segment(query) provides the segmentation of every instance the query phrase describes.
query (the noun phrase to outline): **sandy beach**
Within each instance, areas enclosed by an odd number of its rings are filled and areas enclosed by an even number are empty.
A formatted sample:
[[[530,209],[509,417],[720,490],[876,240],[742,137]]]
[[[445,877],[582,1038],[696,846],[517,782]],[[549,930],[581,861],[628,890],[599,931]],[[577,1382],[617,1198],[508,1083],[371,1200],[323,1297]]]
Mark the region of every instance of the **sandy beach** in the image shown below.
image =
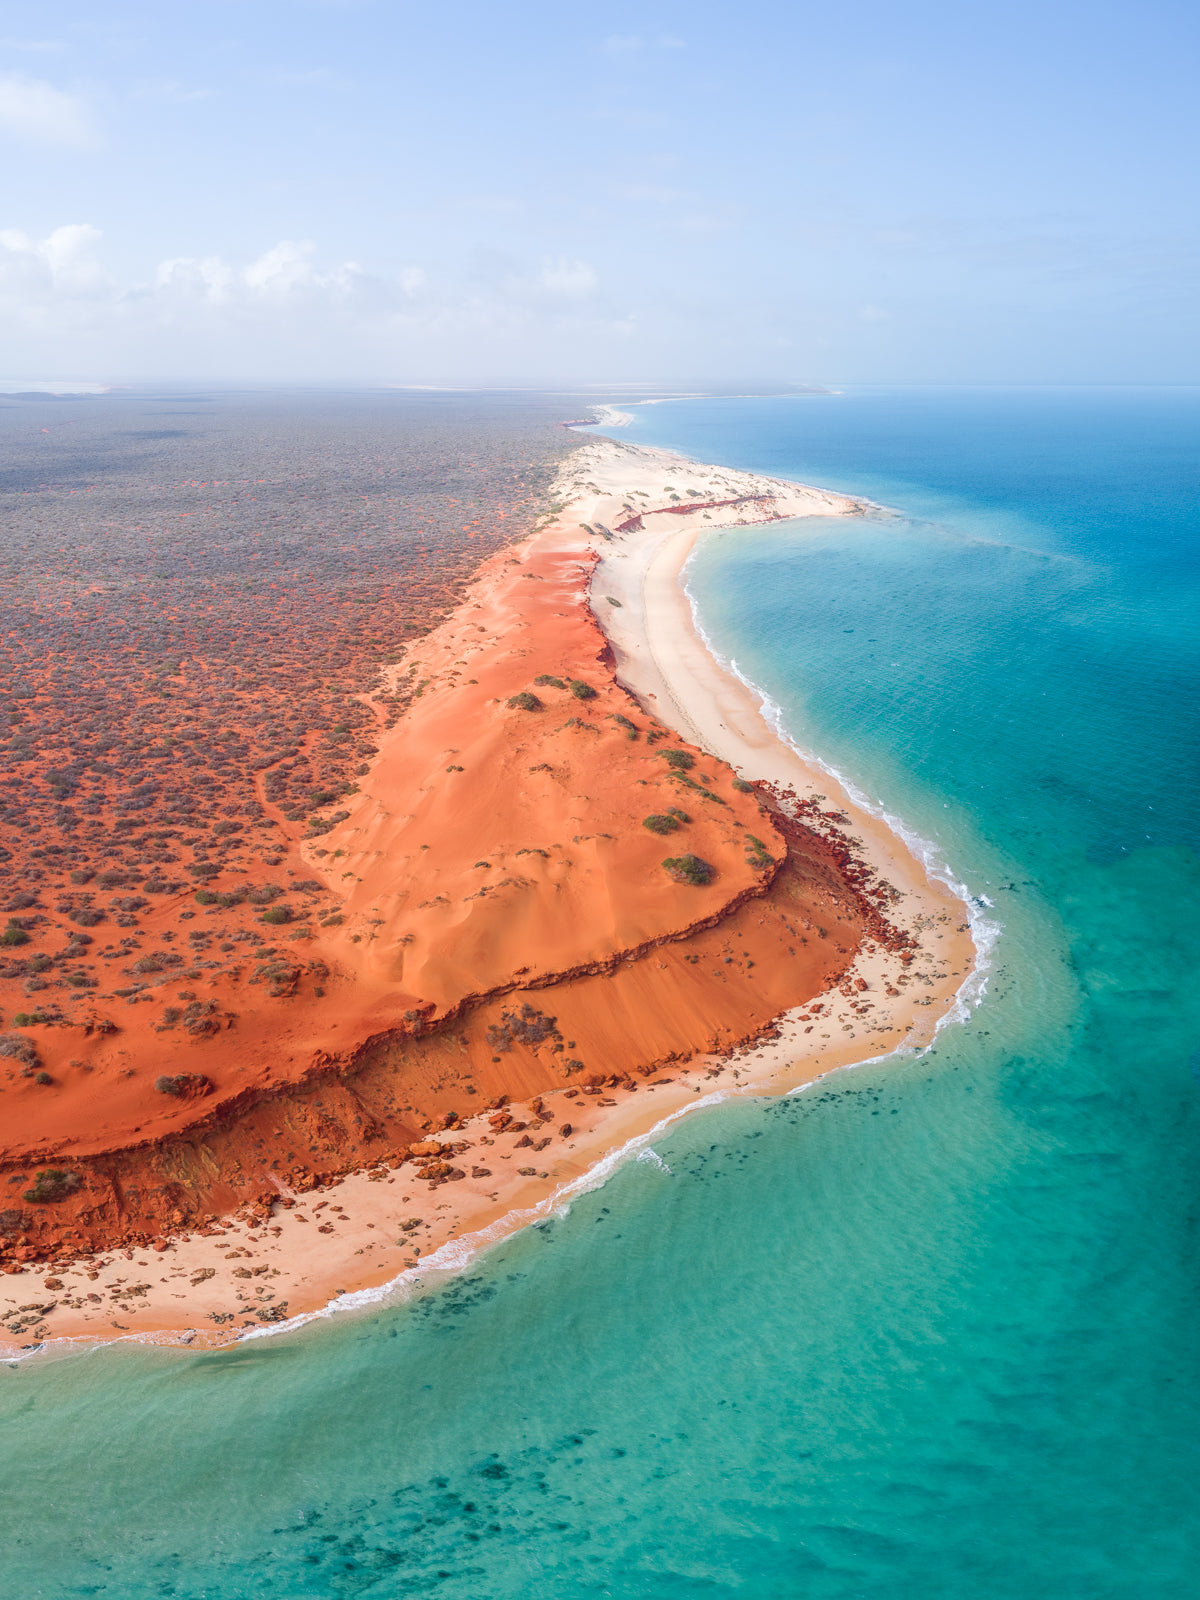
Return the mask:
[[[859,515],[861,504],[829,493],[598,439],[571,455],[559,477],[554,511],[530,538],[488,563],[464,606],[392,671],[399,681],[419,658],[426,696],[397,726],[338,829],[297,849],[297,869],[321,876],[343,899],[338,923],[313,935],[346,1011],[325,1009],[320,1049],[329,1056],[334,1022],[361,1035],[395,1026],[462,1028],[448,1127],[431,1114],[417,1120],[408,1160],[381,1152],[358,1172],[300,1187],[287,1163],[262,1161],[263,1191],[189,1232],[165,1229],[148,1243],[50,1263],[7,1258],[0,1290],[6,1354],[124,1337],[205,1348],[289,1329],[312,1317],[417,1292],[479,1248],[546,1213],[607,1172],[617,1154],[713,1096],[782,1093],[857,1062],[928,1043],[972,971],[975,955],[963,903],[892,832],[775,734],[753,692],[711,654],[696,629],[681,573],[704,530],[798,517]],[[537,801],[538,848],[503,846],[521,861],[521,942],[499,937],[494,904],[519,891],[493,835],[507,796],[543,782],[566,770],[564,750],[612,734],[603,768],[620,771],[633,826],[601,828],[594,808],[572,846],[579,784],[563,783]],[[552,662],[589,647],[578,626],[585,611],[608,645],[588,673],[597,690],[572,718],[513,750],[511,690],[552,635]],[[815,901],[766,929],[767,890],[783,868],[792,824],[864,885],[857,949],[839,943],[849,911],[818,882]],[[636,829],[655,792],[683,794],[682,782],[697,794],[688,843],[723,867],[711,914],[700,915],[694,889],[660,890],[662,842]],[[726,995],[707,1028],[711,1049],[666,1033],[650,1042],[656,982]],[[501,1007],[541,992],[570,1038],[530,1056],[494,1054],[497,1028],[517,1026]],[[670,771],[652,762],[654,730],[620,712],[622,702],[688,743],[699,765]],[[826,903],[842,918],[824,947],[844,950],[835,981],[824,984],[811,904]],[[444,773],[464,774],[461,802],[448,818]],[[551,1074],[552,1051],[588,1050],[592,1057]],[[605,885],[623,871],[630,892],[616,904]],[[479,870],[493,863],[495,895],[479,894]],[[286,1137],[282,1125],[260,1128],[257,1147]],[[457,715],[465,734],[448,750],[444,735]],[[873,905],[896,936],[872,934]],[[630,838],[618,868],[606,840]],[[743,967],[736,993],[719,963]],[[429,1090],[450,1081],[444,1061]],[[296,1050],[297,1084],[309,1058]]]

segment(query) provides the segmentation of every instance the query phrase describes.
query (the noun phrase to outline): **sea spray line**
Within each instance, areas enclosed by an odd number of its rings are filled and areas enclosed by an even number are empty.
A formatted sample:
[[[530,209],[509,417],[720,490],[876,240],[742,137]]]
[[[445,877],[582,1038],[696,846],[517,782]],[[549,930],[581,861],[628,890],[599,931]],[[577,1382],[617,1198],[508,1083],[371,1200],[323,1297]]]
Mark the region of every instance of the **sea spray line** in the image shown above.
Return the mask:
[[[441,1286],[441,1281],[463,1271],[476,1256],[523,1229],[554,1218],[567,1217],[575,1198],[601,1188],[632,1157],[674,1176],[673,1171],[650,1144],[676,1122],[696,1112],[722,1104],[734,1097],[764,1098],[752,1083],[730,1090],[715,1090],[669,1113],[643,1133],[634,1136],[599,1159],[584,1172],[530,1208],[514,1208],[481,1230],[446,1242],[416,1267],[405,1269],[388,1282],[334,1297],[321,1307],[280,1322],[242,1331],[237,1337],[237,1344],[291,1333],[318,1319],[329,1319],[341,1313],[367,1309],[388,1302],[404,1304],[415,1298],[418,1291],[433,1291]],[[815,1079],[785,1092],[784,1099],[803,1092],[837,1073],[909,1054],[918,1058],[932,1049],[932,1044],[916,1050],[903,1044],[880,1054],[830,1069]],[[428,1274],[437,1274],[438,1283],[424,1281]]]
[[[272,1324],[240,1331],[234,1342],[239,1343],[291,1333],[316,1320],[330,1318],[342,1312],[366,1309],[390,1300],[396,1304],[409,1303],[421,1290],[432,1291],[441,1285],[424,1281],[429,1274],[448,1279],[465,1269],[476,1255],[527,1227],[569,1214],[572,1200],[601,1187],[637,1151],[636,1159],[673,1176],[673,1171],[649,1143],[682,1117],[751,1091],[747,1088],[712,1092],[667,1114],[644,1133],[634,1136],[532,1207],[514,1208],[479,1231],[446,1242],[415,1267],[405,1269],[385,1283],[336,1296],[321,1307]],[[72,1338],[45,1341],[27,1352],[2,1358],[9,1366],[57,1347],[87,1344],[87,1349],[71,1351],[83,1355],[125,1343],[175,1348],[178,1340],[167,1332],[129,1333],[114,1339],[84,1341]]]
[[[976,950],[976,959],[954,998],[954,1003],[934,1025],[934,1041],[948,1022],[965,1022],[986,995],[993,951],[1002,931],[1002,924],[986,919],[978,909],[979,901],[953,870],[940,846],[922,836],[881,801],[874,801],[848,777],[821,756],[798,745],[788,726],[782,706],[766,691],[742,671],[736,661],[720,651],[702,624],[697,598],[685,579],[698,545],[689,554],[681,573],[681,584],[690,608],[694,627],[709,653],[759,700],[761,714],[780,742],[791,748],[800,759],[834,778],[854,804],[885,824],[924,865],[929,875],[945,885],[962,902]]]
[[[987,920],[978,909],[977,899],[955,874],[939,845],[924,838],[881,801],[874,801],[834,765],[797,744],[788,733],[782,708],[730,660],[729,669],[750,691],[759,696],[762,713],[780,740],[788,744],[801,758],[835,779],[853,803],[885,824],[920,859],[930,876],[945,884],[962,904],[976,949],[976,961],[955,994],[954,1004],[934,1025],[934,1039],[947,1022],[963,1022],[986,995],[993,950],[1002,932],[1002,924]]]
[[[918,1060],[932,1049],[932,1042],[925,1046],[914,1046],[902,1043],[880,1054],[838,1064],[816,1077],[785,1091],[780,1098],[792,1098],[822,1085],[831,1077],[841,1073],[855,1071],[860,1068],[898,1058],[907,1057]]]
[[[648,1146],[675,1122],[705,1107],[721,1104],[731,1097],[731,1091],[713,1091],[690,1103],[677,1108],[645,1131],[605,1154],[582,1174],[559,1187],[532,1207],[514,1208],[481,1230],[446,1242],[415,1268],[407,1268],[386,1283],[336,1296],[321,1307],[276,1323],[246,1330],[238,1335],[238,1343],[292,1332],[317,1319],[327,1319],[341,1312],[362,1309],[382,1303],[403,1291],[435,1286],[421,1284],[422,1275],[432,1271],[449,1276],[461,1271],[478,1253],[534,1223],[569,1214],[571,1200],[603,1186],[618,1168],[637,1152],[640,1160],[643,1153],[669,1173],[672,1169]],[[732,1093],[749,1094],[749,1087]]]
[[[668,1175],[673,1175],[673,1170],[653,1148],[646,1148],[639,1153],[637,1160],[641,1163],[653,1165]]]
[[[631,1157],[674,1176],[669,1164],[652,1148],[652,1142],[677,1122],[701,1110],[719,1105],[733,1098],[765,1098],[752,1083],[731,1089],[713,1091],[670,1112],[651,1127],[605,1154],[577,1177],[560,1186],[532,1207],[514,1208],[476,1232],[447,1241],[415,1267],[405,1269],[385,1283],[335,1296],[322,1306],[275,1323],[242,1330],[226,1347],[295,1332],[315,1321],[388,1303],[407,1305],[421,1293],[437,1291],[444,1281],[464,1271],[476,1256],[529,1226],[569,1215],[573,1199],[603,1187]],[[94,1340],[71,1337],[46,1341],[30,1350],[2,1358],[10,1366],[36,1355],[57,1353],[90,1354],[125,1343],[177,1349],[179,1339],[169,1331],[124,1334],[114,1339]],[[810,1081],[784,1092],[784,1099],[801,1094],[837,1073],[911,1054],[916,1060],[931,1051],[933,1043],[919,1049],[903,1044],[882,1053],[834,1067]],[[958,996],[954,1009],[935,1027],[934,1040],[944,1022],[958,1011]],[[964,1010],[959,1021],[970,1013]]]
[[[881,801],[873,801],[850,779],[837,768],[819,756],[800,747],[788,733],[782,709],[774,699],[740,671],[736,662],[730,660],[730,669],[746,687],[760,696],[763,715],[782,742],[786,742],[798,755],[835,779],[855,805],[882,821],[922,862],[929,874],[945,885],[962,902],[976,948],[976,961],[956,993],[954,1005],[935,1023],[934,1038],[947,1021],[963,1021],[985,996],[991,963],[991,953],[1002,931],[1002,925],[988,920],[978,910],[979,901],[952,870],[940,846],[924,838]]]

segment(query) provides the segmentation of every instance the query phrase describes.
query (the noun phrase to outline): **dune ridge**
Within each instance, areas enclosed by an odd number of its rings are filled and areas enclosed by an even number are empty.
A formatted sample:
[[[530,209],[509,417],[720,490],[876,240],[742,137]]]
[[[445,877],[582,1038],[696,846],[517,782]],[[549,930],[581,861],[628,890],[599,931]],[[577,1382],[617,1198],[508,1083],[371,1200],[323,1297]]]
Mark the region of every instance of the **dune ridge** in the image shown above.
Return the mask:
[[[531,537],[487,559],[453,615],[409,649],[362,702],[376,719],[378,752],[328,825],[294,840],[292,873],[321,910],[245,972],[209,978],[203,1000],[221,1020],[203,1035],[163,1034],[157,1005],[183,999],[169,977],[128,1012],[93,1010],[70,1043],[89,1056],[50,1129],[42,1104],[7,1126],[0,1182],[24,1185],[42,1162],[67,1175],[61,1197],[0,1203],[4,1269],[12,1281],[52,1261],[40,1300],[0,1293],[0,1315],[13,1339],[160,1335],[218,1344],[249,1326],[283,1325],[343,1290],[410,1274],[446,1239],[499,1226],[585,1171],[602,1153],[709,1088],[791,1084],[929,1033],[971,966],[960,906],[875,820],[856,815],[772,736],[751,696],[702,647],[678,579],[692,541],[706,526],[857,513],[858,501],[598,439],[564,462],[551,509]],[[204,1083],[195,1095],[152,1089],[154,1071]],[[131,1260],[153,1281],[129,1286]],[[279,982],[279,966],[317,976]]]

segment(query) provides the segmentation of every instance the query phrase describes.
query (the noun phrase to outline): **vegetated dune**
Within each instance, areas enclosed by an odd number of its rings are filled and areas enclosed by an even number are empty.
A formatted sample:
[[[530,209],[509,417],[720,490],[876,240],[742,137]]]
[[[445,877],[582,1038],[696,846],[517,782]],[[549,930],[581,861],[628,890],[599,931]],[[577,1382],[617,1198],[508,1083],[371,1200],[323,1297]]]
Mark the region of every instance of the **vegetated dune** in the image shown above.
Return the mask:
[[[229,860],[230,831],[214,831],[200,856],[221,862],[209,889],[174,889],[153,900],[124,860],[50,908],[41,898],[33,950],[65,938],[81,960],[88,906],[110,919],[125,894],[139,902],[116,988],[54,990],[57,1005],[42,1024],[21,1016],[1,1039],[4,1122],[0,1233],[13,1263],[137,1241],[198,1225],[232,1207],[375,1162],[401,1160],[408,1146],[487,1102],[642,1074],[760,1035],[781,1012],[825,990],[851,963],[865,936],[896,949],[907,942],[882,916],[887,897],[832,829],[786,818],[728,769],[659,727],[614,680],[608,648],[586,602],[593,556],[577,529],[553,529],[488,560],[456,610],[356,701],[374,731],[353,784],[330,793],[302,819],[284,809],[311,749],[340,734],[308,736],[299,751],[261,769],[260,803],[278,846],[271,860]],[[1,1004],[13,1015],[15,980],[9,976]],[[156,871],[148,838],[137,871]]]

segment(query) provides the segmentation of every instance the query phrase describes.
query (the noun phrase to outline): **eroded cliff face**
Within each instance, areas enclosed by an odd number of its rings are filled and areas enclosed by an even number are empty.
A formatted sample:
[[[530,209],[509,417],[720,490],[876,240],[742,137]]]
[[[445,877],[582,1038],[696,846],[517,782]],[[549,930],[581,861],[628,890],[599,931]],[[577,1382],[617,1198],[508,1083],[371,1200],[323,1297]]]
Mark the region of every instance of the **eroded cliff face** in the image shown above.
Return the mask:
[[[17,1024],[6,1036],[0,1243],[11,1262],[147,1240],[359,1167],[400,1161],[412,1143],[487,1104],[577,1084],[644,1077],[761,1034],[781,1012],[817,995],[846,971],[864,940],[903,945],[882,914],[887,898],[828,819],[794,817],[648,717],[615,681],[606,644],[585,601],[592,559],[582,538],[554,528],[488,561],[456,613],[415,647],[365,705],[376,719],[376,751],[353,794],[331,801],[313,824],[290,821],[272,799],[272,768],[263,774],[263,802],[290,840],[271,882],[250,879],[245,894],[182,894],[144,919],[140,954],[119,991],[83,995],[51,1025]]]

